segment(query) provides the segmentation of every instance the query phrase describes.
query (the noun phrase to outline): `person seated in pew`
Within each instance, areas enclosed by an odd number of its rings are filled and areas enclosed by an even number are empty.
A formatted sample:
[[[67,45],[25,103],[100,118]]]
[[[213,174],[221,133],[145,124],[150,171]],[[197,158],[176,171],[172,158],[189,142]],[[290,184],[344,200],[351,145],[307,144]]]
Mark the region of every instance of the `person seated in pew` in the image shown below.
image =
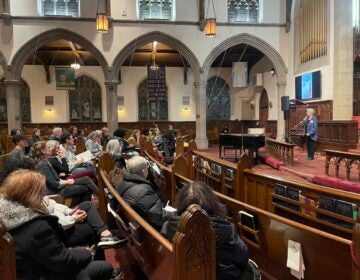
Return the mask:
[[[134,129],[131,135],[127,140],[129,144],[129,147],[134,147],[136,149],[140,149],[141,143],[141,134],[139,129]]]
[[[118,245],[127,240],[119,240],[117,236],[112,235],[108,228],[104,223],[97,209],[88,201],[82,202],[72,209],[55,201],[47,196],[44,196],[44,203],[50,215],[56,215],[59,219],[59,224],[64,228],[66,239],[66,246],[71,247],[96,244],[97,247],[108,248]]]
[[[106,146],[109,141],[112,137],[111,136],[108,128],[106,127],[104,127],[100,130],[102,131],[101,144],[104,148]]]
[[[155,191],[156,186],[147,180],[148,174],[148,169],[149,165],[147,160],[143,157],[139,156],[134,156],[126,161],[126,171],[123,171],[123,178],[121,182],[115,186],[120,195],[133,209],[156,229],[160,230],[166,218],[166,213],[163,207],[163,205],[159,197]]]
[[[83,159],[78,159],[75,154],[72,148],[74,144],[74,140],[72,135],[68,132],[65,132],[61,138],[60,144],[61,144],[60,148],[64,153],[70,172],[73,174],[80,172],[82,172],[88,169],[92,171],[95,175],[96,173],[96,169],[94,165],[91,161],[86,162],[85,163]]]
[[[49,140],[53,140],[60,141],[61,138],[63,134],[63,129],[60,127],[56,127],[53,129],[53,133],[54,134],[50,135]]]
[[[24,159],[26,155],[25,152],[28,142],[26,136],[25,136],[21,134],[17,134],[13,136],[13,141],[16,146],[15,147],[9,154],[5,161],[5,165],[9,164],[12,161],[20,160]]]
[[[9,174],[16,170],[22,169],[35,170],[35,163],[33,159],[29,157],[25,157],[24,159],[20,160],[14,160],[8,163],[1,172],[0,175],[0,184],[7,178]]]
[[[106,152],[111,156],[114,161],[122,157],[122,142],[120,142],[116,139],[111,139],[107,144],[106,148]]]
[[[113,133],[114,139],[118,139],[118,141],[122,143],[123,151],[126,152],[129,147],[129,145],[128,141],[124,138],[126,133],[125,129],[121,128],[117,128]]]
[[[74,145],[76,146],[76,142],[78,138],[78,130],[76,126],[71,126],[68,131],[69,131],[69,132],[73,137],[74,141]]]
[[[32,136],[28,143],[28,147],[27,148],[29,153],[31,147],[35,142],[40,141],[42,140],[41,135],[41,130],[37,128],[36,127],[33,131]]]
[[[86,140],[85,145],[86,149],[92,153],[95,157],[99,157],[101,154],[103,150],[101,143],[102,132],[99,130],[95,130],[88,135],[88,139]]]
[[[84,129],[78,129],[78,132],[77,139],[79,139],[85,142],[87,139],[85,135],[85,133]]]
[[[218,280],[235,280],[242,279],[242,275],[248,264],[248,257],[249,253],[246,245],[240,238],[236,231],[234,224],[226,220],[223,208],[221,204],[210,187],[201,182],[193,182],[181,188],[177,195],[175,205],[179,216],[170,216],[169,220],[165,222],[161,231],[170,240],[172,240],[176,230],[179,217],[191,204],[198,204],[208,215],[216,237],[216,275]]]
[[[0,189],[0,217],[11,235],[15,242],[16,266],[16,278],[20,280],[45,279],[59,280],[62,279],[97,279],[101,280],[114,279],[120,279],[121,272],[113,268],[111,264],[105,261],[92,261],[93,255],[90,249],[86,248],[77,248],[67,249],[64,243],[64,234],[63,229],[59,226],[57,217],[49,214],[43,202],[43,194],[45,190],[45,177],[37,172],[26,170],[17,170],[9,175],[5,180]]]
[[[46,147],[49,151],[50,153],[50,157],[49,155],[48,160],[61,179],[75,179],[83,177],[90,177],[92,181],[96,184],[98,183],[96,175],[93,171],[89,169],[85,169],[84,171],[78,172],[75,174],[71,174],[65,157],[64,152],[60,149],[60,145],[58,141],[54,140],[48,140],[46,143]]]
[[[11,129],[10,134],[11,138],[12,137],[16,135],[22,135],[23,134],[21,129],[18,129],[14,128],[16,129]]]
[[[91,195],[96,198],[98,194],[98,188],[92,181],[89,177],[84,177],[76,179],[70,179],[62,180],[49,162],[47,158],[51,155],[49,149],[47,149],[45,141],[40,141],[35,143],[31,149],[31,156],[35,163],[35,168],[46,177],[46,185],[48,194],[59,194],[65,198],[74,197],[78,197],[82,201],[86,201],[91,199]]]

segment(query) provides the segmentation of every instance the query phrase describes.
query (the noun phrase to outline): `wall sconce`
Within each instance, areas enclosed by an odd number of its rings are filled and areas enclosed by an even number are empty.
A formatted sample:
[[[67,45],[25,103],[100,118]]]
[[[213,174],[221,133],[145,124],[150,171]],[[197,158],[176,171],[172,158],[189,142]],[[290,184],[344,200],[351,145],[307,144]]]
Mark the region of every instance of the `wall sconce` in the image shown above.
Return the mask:
[[[50,113],[54,112],[54,110],[50,108],[49,108],[44,112]]]
[[[190,108],[186,107],[181,110],[185,113],[189,113],[191,111]]]
[[[251,110],[252,109],[256,108],[255,107],[255,104],[252,100],[250,103]]]
[[[118,111],[119,113],[123,113],[124,112],[124,108],[120,107],[118,107]]]
[[[107,33],[109,29],[109,16],[107,15],[106,8],[106,4],[104,1],[106,0],[98,0],[98,3],[96,17],[96,31],[99,33]],[[101,7],[100,5],[101,3]]]
[[[270,101],[269,100],[268,105],[268,106],[270,110],[273,106],[272,102]]]
[[[275,75],[275,71],[273,67],[270,71],[270,73],[273,77]]]
[[[216,36],[216,17],[214,4],[214,0],[211,0],[212,3],[213,17],[209,17],[208,15],[209,10],[210,0],[208,0],[208,4],[206,12],[205,27],[205,35],[207,38],[211,38]]]

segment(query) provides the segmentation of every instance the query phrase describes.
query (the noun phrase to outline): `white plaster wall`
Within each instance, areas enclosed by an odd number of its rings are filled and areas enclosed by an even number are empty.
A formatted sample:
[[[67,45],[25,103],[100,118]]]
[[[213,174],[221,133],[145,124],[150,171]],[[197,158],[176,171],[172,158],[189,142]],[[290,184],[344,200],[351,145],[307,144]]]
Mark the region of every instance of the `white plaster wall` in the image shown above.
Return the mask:
[[[28,84],[30,88],[31,100],[31,116],[32,122],[37,123],[68,122],[69,120],[68,90],[56,90],[55,73],[55,67],[51,66],[50,69],[51,83],[47,85],[44,68],[41,66],[25,66],[22,72],[22,77]],[[101,67],[94,67],[86,66],[88,67],[83,67],[76,71],[76,77],[85,74],[97,81],[101,88],[102,98],[102,109],[103,121],[106,121],[106,107],[104,77],[100,68]],[[54,96],[54,106],[45,106],[45,96]],[[47,112],[48,108],[52,110],[52,112]]]
[[[188,73],[188,80],[187,84],[184,84],[183,80],[183,68],[175,67],[166,67],[166,81],[168,88],[168,105],[169,121],[195,121],[195,105],[194,88],[193,84],[194,82],[191,70]],[[147,67],[122,67],[122,84],[119,85],[117,90],[118,96],[124,96],[124,106],[121,106],[123,110],[118,112],[119,122],[134,122],[138,121],[138,87],[143,80],[147,78]],[[190,96],[190,106],[182,106],[182,96]],[[185,107],[189,109],[189,111],[185,112]]]
[[[64,90],[56,90],[54,67],[50,67],[51,75],[51,84],[45,83],[45,74],[43,66],[25,66],[22,75],[23,79],[27,82],[30,88],[31,98],[31,106],[32,122],[36,123],[69,122],[68,91]],[[190,70],[188,74],[188,82],[185,86],[183,82],[183,68],[173,68],[167,67],[166,74],[167,84],[169,88],[169,121],[195,121],[195,103],[193,88],[193,76]],[[118,111],[119,122],[134,122],[138,121],[138,99],[137,94],[139,85],[147,76],[147,72],[146,67],[123,67],[122,72],[123,82],[118,87],[118,96],[124,96],[125,105],[121,106],[124,111]],[[106,122],[106,90],[104,84],[104,78],[100,67],[83,67],[75,72],[77,77],[85,74],[96,80],[101,87],[102,95],[102,109],[103,121]],[[54,96],[54,106],[45,106],[45,95]],[[190,106],[182,106],[182,96],[190,95]],[[189,109],[187,113],[184,109],[185,107]],[[51,113],[46,110],[52,109]]]

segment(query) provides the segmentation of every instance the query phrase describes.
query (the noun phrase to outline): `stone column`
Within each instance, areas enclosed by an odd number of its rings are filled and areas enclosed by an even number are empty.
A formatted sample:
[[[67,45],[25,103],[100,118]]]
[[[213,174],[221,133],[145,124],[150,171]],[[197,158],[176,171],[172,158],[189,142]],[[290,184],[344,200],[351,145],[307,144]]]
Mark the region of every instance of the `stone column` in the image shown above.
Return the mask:
[[[286,125],[285,127],[284,113],[281,109],[281,97],[286,95],[286,82],[279,82],[277,83],[278,93],[278,104],[277,109],[278,111],[277,116],[278,114],[277,121],[277,135],[276,139],[280,141],[285,141],[285,136],[286,130],[285,132]]]
[[[353,113],[353,34],[352,11],[352,5],[347,2],[351,1],[334,1],[334,45],[333,56],[334,60],[333,87],[333,120],[351,120]],[[331,56],[331,50],[328,48],[328,52]]]
[[[196,112],[196,138],[195,140],[198,148],[200,149],[204,149],[208,148],[208,142],[206,134],[206,82],[204,78],[203,79],[203,74],[201,74],[200,82],[196,83],[194,83],[195,92]]]
[[[254,120],[260,120],[260,102],[261,92],[256,92],[254,97],[255,107],[255,113]]]
[[[106,91],[106,98],[107,118],[107,126],[111,134],[118,128],[118,116],[117,107],[118,109],[117,100],[117,91],[118,81],[105,81]]]
[[[22,124],[20,104],[20,95],[23,84],[22,81],[14,80],[5,80],[4,84],[6,89],[7,107],[8,129],[9,134],[12,129],[16,128],[21,130]]]

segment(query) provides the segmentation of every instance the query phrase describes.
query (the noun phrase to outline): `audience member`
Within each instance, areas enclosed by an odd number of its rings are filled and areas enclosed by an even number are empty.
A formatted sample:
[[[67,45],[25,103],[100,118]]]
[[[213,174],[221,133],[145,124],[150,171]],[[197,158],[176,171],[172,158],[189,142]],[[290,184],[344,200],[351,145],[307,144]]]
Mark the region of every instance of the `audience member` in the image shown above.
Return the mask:
[[[78,137],[78,130],[76,126],[71,126],[69,129],[69,133],[73,136],[74,142],[75,145],[76,143],[76,141]]]
[[[240,238],[236,231],[234,224],[226,220],[221,204],[210,187],[200,182],[194,182],[184,187],[177,193],[176,202],[177,212],[179,216],[192,204],[198,204],[202,209],[206,211],[210,219],[212,227],[216,236],[216,279],[221,280],[234,280],[241,279],[241,276],[248,262],[248,249],[245,243]],[[172,240],[174,234],[175,234],[179,217],[174,216],[170,216],[169,220],[165,222],[162,231],[168,238],[170,240]]]
[[[119,273],[113,269],[110,263],[103,261],[92,261],[92,254],[90,250],[86,248],[77,248],[67,249],[63,241],[63,231],[58,225],[58,218],[49,214],[43,203],[43,195],[45,188],[45,177],[36,172],[27,170],[18,170],[9,175],[4,182],[0,191],[0,216],[6,227],[14,240],[16,256],[16,273],[17,279],[91,279],[119,279]]]
[[[106,148],[106,152],[112,156],[113,160],[114,160],[121,157],[122,155],[122,141],[121,143],[116,139],[111,139],[107,144]]]
[[[103,147],[102,148],[101,142],[102,132],[99,130],[98,130],[91,132],[88,136],[88,138],[85,143],[86,149],[90,151],[95,157],[99,157],[101,155]]]
[[[26,154],[25,155],[25,150],[28,144],[25,136],[20,134],[17,134],[13,136],[13,141],[16,146],[15,147],[9,154],[5,162],[6,165],[10,163],[8,162],[19,160],[21,160],[25,158]]]
[[[41,138],[41,130],[37,128],[36,127],[33,131],[32,136],[28,143],[28,149],[30,150],[31,147],[35,142],[43,140]]]
[[[48,158],[48,160],[61,179],[75,179],[88,176],[96,185],[97,183],[97,179],[96,175],[93,171],[89,169],[85,169],[84,171],[78,172],[76,174],[72,174],[69,169],[64,153],[60,148],[60,145],[58,141],[52,140],[50,140],[46,142],[46,147],[49,151],[50,155]]]
[[[124,170],[123,180],[115,187],[123,199],[141,216],[157,229],[161,229],[161,227],[166,218],[166,213],[163,208],[163,204],[154,189],[156,186],[146,179],[148,175],[148,161],[143,157],[139,156],[135,156],[127,160],[126,164],[127,172]]]
[[[66,239],[66,245],[70,247],[86,245],[90,245],[96,243],[98,247],[111,247],[120,244],[121,241],[109,231],[107,226],[104,223],[97,209],[88,201],[84,201],[72,209],[62,204],[60,204],[46,196],[44,198],[44,202],[49,214],[57,216],[59,218],[59,222],[65,231]]]
[[[19,129],[12,129],[10,132],[10,136],[12,136],[12,137],[16,135],[21,135],[22,133],[23,132]]]
[[[82,201],[90,200],[91,194],[97,197],[98,191],[97,186],[93,183],[89,177],[84,177],[76,179],[68,179],[62,180],[47,159],[50,155],[50,150],[46,148],[46,141],[40,141],[35,143],[31,149],[31,156],[34,160],[36,169],[45,176],[46,180],[46,184],[47,190],[49,194],[60,194],[65,198],[74,197],[78,197]]]
[[[5,165],[0,175],[0,184],[7,178],[9,174],[16,170],[22,169],[35,170],[35,163],[33,159],[29,157],[25,157],[24,159],[20,160],[14,160]]]
[[[74,146],[74,141],[73,137],[70,133],[66,132],[65,132],[61,138],[60,144],[61,143],[62,144],[60,147],[61,151],[63,151],[70,171],[73,175],[77,173],[82,172],[88,169],[92,171],[95,175],[96,173],[96,169],[92,162],[86,162],[85,163],[83,159],[78,159],[75,154],[72,148],[73,144]]]
[[[54,134],[50,135],[49,140],[55,140],[60,142],[61,137],[63,134],[63,129],[60,127],[56,127],[53,129],[53,133]]]
[[[129,147],[129,144],[126,139],[124,139],[126,133],[125,129],[121,128],[119,128],[115,130],[113,134],[114,138],[118,139],[119,142],[122,142],[123,151],[125,152]]]
[[[106,127],[104,127],[100,130],[102,131],[101,144],[103,147],[108,143],[111,138],[111,136],[108,128]]]
[[[139,129],[134,129],[130,137],[127,140],[129,144],[129,147],[133,147],[139,149],[140,149],[141,143],[141,134]]]
[[[85,142],[87,139],[85,135],[85,133],[83,129],[78,129],[78,139],[80,139]]]

